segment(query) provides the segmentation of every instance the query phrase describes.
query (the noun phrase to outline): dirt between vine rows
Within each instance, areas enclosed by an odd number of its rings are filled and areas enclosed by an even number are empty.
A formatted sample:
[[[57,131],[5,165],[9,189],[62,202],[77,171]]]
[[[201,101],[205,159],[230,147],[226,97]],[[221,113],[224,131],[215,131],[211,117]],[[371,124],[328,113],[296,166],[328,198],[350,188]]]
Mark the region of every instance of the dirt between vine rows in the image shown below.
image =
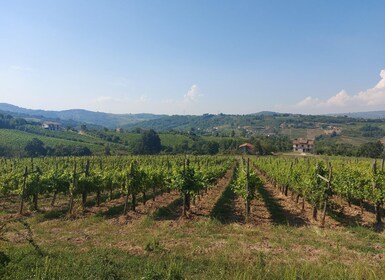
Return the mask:
[[[255,169],[258,176],[262,179],[263,183],[263,187],[270,195],[273,200],[277,203],[276,207],[280,210],[282,216],[283,217],[279,219],[283,224],[285,219],[287,224],[295,226],[302,226],[315,225],[319,226],[321,223],[322,212],[320,209],[318,212],[318,217],[316,221],[312,217],[312,211],[313,207],[305,201],[304,206],[304,210],[302,210],[302,198],[299,199],[299,203],[295,203],[295,196],[290,191],[287,196],[281,193],[279,189],[273,186],[265,176],[263,176],[259,170]],[[333,228],[337,228],[343,226],[340,222],[334,219],[327,214],[325,218],[325,227]]]
[[[176,208],[172,210],[172,220],[180,220],[182,212],[182,205],[177,204],[181,194],[177,191],[165,192],[162,194],[156,194],[155,200],[151,199],[153,195],[151,191],[146,195],[148,196],[145,206],[143,203],[141,194],[137,196],[137,204],[135,211],[131,211],[131,195],[129,198],[129,209],[126,215],[122,215],[125,201],[125,195],[109,201],[101,202],[100,206],[94,206],[88,207],[83,211],[80,205],[80,198],[75,199],[74,212],[73,219],[97,215],[103,216],[113,223],[124,224],[130,224],[144,216],[152,214],[160,208],[166,208],[175,203]],[[224,176],[217,181],[216,184],[208,189],[207,193],[202,193],[196,200],[196,205],[192,205],[189,219],[195,220],[200,218],[209,216],[218,198],[219,198],[231,179],[232,175],[232,169],[229,169]],[[51,199],[41,198],[39,201],[40,207],[38,212],[46,213],[63,210],[68,206],[67,198],[58,200],[55,206],[49,206]],[[0,220],[4,221],[20,217],[17,213],[1,216]],[[17,208],[18,204],[13,202],[12,205],[2,205],[2,208]],[[29,211],[27,205],[24,216],[32,216],[34,212]],[[87,201],[95,200],[95,195],[89,195]]]
[[[184,218],[181,218],[182,214],[182,203],[178,203],[180,198],[180,193],[176,191],[171,191],[170,193],[166,192],[161,195],[156,196],[154,201],[151,199],[147,200],[145,206],[141,201],[136,207],[135,211],[129,210],[126,215],[120,215],[112,219],[112,223],[125,224],[131,224],[138,220],[144,216],[153,214],[162,207],[173,213],[166,214],[166,217],[155,217],[155,219],[164,220],[170,220],[171,223],[176,223],[176,225],[183,222]],[[214,186],[208,188],[208,192],[204,192],[195,199],[195,205],[191,204],[191,208],[188,214],[188,220],[196,220],[202,217],[209,217],[210,214],[216,202],[231,179],[232,175],[232,169],[229,169],[223,177],[218,180]],[[96,213],[102,211],[107,211],[113,207],[117,207],[124,204],[125,197],[120,198],[98,207],[94,207],[88,210],[92,213]],[[142,199],[139,195],[138,200]]]
[[[372,227],[375,223],[374,206],[369,204],[365,202],[362,211],[361,207],[352,203],[350,206],[346,200],[341,198],[337,196],[333,196],[330,200],[330,210],[335,218],[345,225],[356,225],[358,224],[365,227]]]
[[[208,188],[207,192],[204,192],[200,195],[196,197],[195,202],[195,206],[192,202],[190,209],[189,217],[192,221],[203,217],[209,217],[216,203],[222,194],[225,189],[229,184],[233,174],[233,169],[229,169],[223,177],[218,180],[214,186]]]
[[[115,208],[119,208],[120,212],[115,215],[110,219],[112,223],[125,224],[133,223],[135,221],[146,215],[149,215],[153,213],[158,209],[162,207],[165,207],[170,204],[176,200],[180,197],[180,193],[176,191],[171,191],[169,192],[165,192],[156,196],[154,201],[151,196],[146,202],[146,204],[143,204],[141,195],[138,195],[137,200],[137,204],[135,208],[135,211],[131,210],[131,195],[129,198],[129,209],[126,215],[123,215],[123,209],[125,201],[125,197],[123,196],[119,198],[103,204],[99,207],[95,206],[89,209],[90,214],[104,213],[108,213],[111,209]]]
[[[273,218],[267,207],[265,202],[259,194],[257,197],[251,201],[250,206],[250,216],[247,224],[255,226],[268,226],[273,224]],[[239,196],[237,196],[235,201],[235,205],[234,210],[236,214],[239,218],[241,223],[246,223],[245,217],[246,211],[246,206],[245,202],[243,198]]]
[[[326,218],[325,219],[325,227],[336,228],[343,226],[360,225],[366,227],[372,227],[375,223],[375,216],[373,206],[365,202],[362,211],[360,206],[353,204],[349,205],[347,201],[337,196],[332,196],[329,200]],[[284,209],[288,210],[292,214],[298,217],[304,223],[310,225],[320,225],[320,220],[322,214],[320,209],[318,213],[318,219],[316,222],[312,217],[312,207],[309,203],[305,202],[305,210],[302,212],[302,198],[299,199],[299,203],[296,203],[295,198],[295,194],[293,194],[289,191],[288,197],[281,193],[279,189],[276,188],[256,169],[257,174],[264,182],[265,189],[272,194],[272,195]],[[288,219],[289,223],[291,224],[290,220]]]

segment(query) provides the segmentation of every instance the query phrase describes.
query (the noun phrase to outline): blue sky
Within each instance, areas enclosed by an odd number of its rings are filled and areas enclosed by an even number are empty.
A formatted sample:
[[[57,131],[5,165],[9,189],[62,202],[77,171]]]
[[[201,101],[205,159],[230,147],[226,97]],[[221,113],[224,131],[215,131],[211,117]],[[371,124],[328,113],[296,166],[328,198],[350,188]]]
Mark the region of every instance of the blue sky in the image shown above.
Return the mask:
[[[2,1],[0,12],[0,102],[8,102],[22,107],[57,110],[75,108],[118,113],[154,113],[177,114],[227,113],[246,114],[263,110],[304,113],[326,113],[379,110],[385,107],[385,1],[325,0],[262,1],[154,0],[123,1],[111,0],[89,0],[21,1]]]

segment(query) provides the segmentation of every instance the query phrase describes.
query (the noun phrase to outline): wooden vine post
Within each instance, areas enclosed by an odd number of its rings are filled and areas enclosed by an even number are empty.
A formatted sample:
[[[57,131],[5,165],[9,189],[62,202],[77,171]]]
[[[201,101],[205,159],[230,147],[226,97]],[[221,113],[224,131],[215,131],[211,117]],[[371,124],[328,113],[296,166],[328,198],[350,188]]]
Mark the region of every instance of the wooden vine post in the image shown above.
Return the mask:
[[[37,169],[33,171],[33,162],[32,164],[32,171],[28,172],[28,168],[26,166],[23,176],[23,183],[22,188],[20,205],[19,214],[21,215],[23,214],[25,199],[26,192],[27,186],[27,179],[30,174],[39,173],[41,176],[41,171],[38,167]],[[35,192],[33,195],[33,206],[34,210],[37,210],[38,196],[37,192],[36,194]]]
[[[56,180],[58,172],[58,163],[56,160],[55,167],[55,188],[52,201],[51,202],[51,206],[55,206],[54,205],[56,201],[58,190],[57,192],[57,187],[56,183],[57,184]]]
[[[187,217],[187,214],[190,209],[190,201],[191,199],[189,191],[189,186],[187,189],[183,190],[183,216],[186,217]],[[184,166],[184,167],[183,173],[185,180],[187,175],[188,177],[189,163],[189,159],[186,159]]]
[[[19,213],[21,215],[23,214],[24,202],[25,198],[26,186],[28,174],[28,167],[25,167],[25,171],[23,175],[23,184],[22,188],[21,197]]]
[[[171,176],[170,175],[172,168],[170,161],[169,161],[167,157],[167,176]],[[167,193],[170,193],[171,191],[171,190],[168,186],[166,189]],[[163,186],[162,188],[162,196],[163,194]]]
[[[249,222],[250,216],[250,198],[251,196],[250,191],[249,180],[250,176],[249,163],[249,158],[247,159],[246,174],[246,190],[247,194],[246,203],[246,222]]]
[[[141,179],[137,177],[140,176],[138,172],[138,168],[136,165],[136,161],[134,161],[133,164],[133,169],[131,174],[130,175],[134,183],[130,184],[131,192],[131,198],[132,196],[131,205],[131,210],[135,212],[136,210],[137,199],[136,194],[137,194],[137,190],[142,181],[137,182],[139,181],[137,180],[141,180]]]
[[[83,189],[82,194],[82,206],[83,210],[85,209],[85,205],[87,200],[87,193],[88,181],[87,183]],[[90,176],[90,161],[91,160],[87,159],[84,173],[86,177],[86,178]]]
[[[379,224],[382,222],[381,215],[381,201],[377,199],[377,200],[375,203],[375,207],[376,223]],[[372,168],[373,176],[373,181],[372,185],[373,191],[378,187],[376,183],[376,178],[375,178],[377,174],[377,163],[375,159],[373,162]]]
[[[101,193],[100,186],[98,186],[97,191],[97,207],[100,207],[101,197]],[[103,169],[103,164],[102,160],[100,160],[99,165],[100,171],[104,170]]]
[[[289,182],[287,182],[289,181],[285,182],[284,195],[287,196],[288,196]],[[291,162],[290,165],[290,176],[292,176],[293,170],[293,162]]]
[[[328,198],[329,194],[327,193],[331,190],[332,172],[332,167],[330,161],[328,164],[329,172],[328,180],[320,175],[318,175],[320,178],[327,182],[327,187],[326,191],[324,204],[323,208],[323,212],[321,221],[321,225],[324,226],[325,222],[326,213],[327,207]]]
[[[70,186],[70,196],[69,205],[68,214],[71,215],[73,214],[74,198],[74,190],[75,192],[77,182],[76,177],[76,161],[75,159],[73,169],[72,182],[72,186]]]
[[[128,211],[128,202],[131,188],[132,189],[133,189],[132,182],[134,179],[135,173],[134,175],[135,161],[133,161],[130,166],[130,172],[124,184],[125,184],[126,188],[127,188],[126,193],[124,208],[123,213],[124,211],[124,215],[126,215]],[[133,190],[132,193],[132,210],[135,211],[135,208],[136,198]]]

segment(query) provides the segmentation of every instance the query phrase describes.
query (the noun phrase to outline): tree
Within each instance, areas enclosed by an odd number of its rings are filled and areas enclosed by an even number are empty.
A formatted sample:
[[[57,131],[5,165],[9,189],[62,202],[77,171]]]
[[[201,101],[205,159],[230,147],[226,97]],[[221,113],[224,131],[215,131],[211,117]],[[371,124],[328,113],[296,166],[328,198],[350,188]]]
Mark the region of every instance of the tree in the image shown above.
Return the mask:
[[[140,134],[142,130],[140,127],[137,127],[133,129],[132,132],[135,133]]]
[[[204,151],[208,154],[213,155],[218,153],[219,151],[219,143],[218,143],[214,141],[208,141],[205,146],[206,146],[206,151]]]
[[[189,150],[189,144],[188,140],[184,139],[186,140],[183,140],[181,144],[179,144],[175,145],[174,150],[175,153],[187,153]]]
[[[78,156],[88,156],[92,155],[92,151],[87,147],[76,146],[73,151],[73,155]]]
[[[36,138],[33,138],[32,140],[27,143],[24,149],[30,157],[45,156],[47,152],[46,148],[44,147],[44,143],[40,140]]]
[[[158,134],[153,130],[151,129],[152,130],[143,131],[140,140],[134,144],[133,151],[134,154],[156,154],[160,152],[162,147],[161,145],[161,141]]]
[[[379,141],[377,142],[369,142],[361,145],[358,152],[360,156],[375,158],[380,157],[384,150],[384,148],[383,144]]]
[[[58,145],[56,145],[51,153],[52,154],[56,156],[88,156],[92,155],[92,151],[87,147],[77,146],[67,146],[60,144]],[[49,147],[47,147],[47,152],[49,149]]]
[[[384,130],[380,127],[375,126],[368,124],[366,125],[365,125],[359,130],[362,132],[362,136],[367,137],[375,137],[380,138],[384,136],[385,134]]]
[[[111,154],[111,149],[109,145],[105,145],[104,152],[105,155],[110,156]]]
[[[7,152],[5,147],[0,146],[0,157],[6,156]]]

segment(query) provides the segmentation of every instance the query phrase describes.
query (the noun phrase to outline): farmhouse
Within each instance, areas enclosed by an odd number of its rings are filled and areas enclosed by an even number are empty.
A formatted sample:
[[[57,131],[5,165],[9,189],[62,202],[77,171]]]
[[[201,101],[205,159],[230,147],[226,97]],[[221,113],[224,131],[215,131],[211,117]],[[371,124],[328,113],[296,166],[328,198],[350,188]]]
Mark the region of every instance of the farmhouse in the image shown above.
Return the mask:
[[[298,152],[312,152],[314,148],[314,140],[311,140],[300,138],[293,140],[293,151]]]
[[[49,130],[56,131],[60,130],[61,124],[62,123],[56,122],[45,122],[42,124],[42,128],[45,129]]]

